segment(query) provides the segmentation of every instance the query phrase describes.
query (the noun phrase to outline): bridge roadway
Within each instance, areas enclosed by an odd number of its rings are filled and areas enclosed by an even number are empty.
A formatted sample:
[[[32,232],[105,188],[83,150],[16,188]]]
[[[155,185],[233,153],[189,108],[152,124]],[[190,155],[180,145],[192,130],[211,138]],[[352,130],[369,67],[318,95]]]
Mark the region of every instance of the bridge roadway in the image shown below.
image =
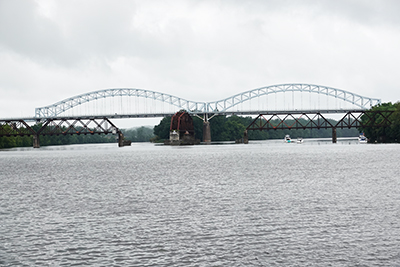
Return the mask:
[[[220,112],[218,111],[205,113],[203,112],[187,112],[192,115],[203,116],[207,114],[208,116],[217,115],[224,115],[228,116],[237,115],[257,115],[261,114],[268,115],[299,114],[316,114],[314,113],[329,114],[334,113],[339,114],[343,114],[349,112],[357,113],[365,111],[365,109],[348,109],[350,110],[338,109],[312,110],[268,110],[246,111],[226,111]],[[0,118],[0,122],[13,121],[17,121],[22,120],[28,122],[37,122],[44,121],[48,119],[66,120],[75,119],[100,119],[104,118],[113,119],[136,118],[145,118],[166,117],[174,115],[175,113],[168,112],[170,113],[154,113],[132,114],[116,114],[94,115],[65,116],[43,117],[33,117],[11,118]]]

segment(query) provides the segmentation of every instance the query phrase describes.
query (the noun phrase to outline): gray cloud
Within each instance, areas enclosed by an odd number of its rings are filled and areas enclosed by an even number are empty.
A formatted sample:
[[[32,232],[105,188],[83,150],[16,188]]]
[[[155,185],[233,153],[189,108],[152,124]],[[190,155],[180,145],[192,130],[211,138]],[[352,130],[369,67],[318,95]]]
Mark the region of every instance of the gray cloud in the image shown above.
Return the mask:
[[[5,74],[0,80],[0,91],[5,97],[15,98],[9,92],[15,90],[25,93],[37,92],[39,99],[32,98],[30,110],[37,106],[49,104],[70,96],[102,88],[121,87],[135,87],[160,91],[199,101],[209,101],[225,97],[249,89],[278,83],[299,82],[322,84],[392,101],[399,99],[396,62],[400,59],[397,50],[400,44],[398,11],[400,4],[396,1],[330,1],[326,0],[318,1],[150,1],[14,1],[0,0],[0,70]],[[1,108],[0,113],[10,112]]]
[[[0,1],[0,45],[5,49],[11,50],[21,55],[26,56],[35,61],[40,61],[44,64],[60,61],[68,62],[71,53],[68,48],[67,40],[64,40],[59,27],[52,21],[41,16],[37,12],[37,6],[34,2],[28,1],[17,0],[15,1]]]

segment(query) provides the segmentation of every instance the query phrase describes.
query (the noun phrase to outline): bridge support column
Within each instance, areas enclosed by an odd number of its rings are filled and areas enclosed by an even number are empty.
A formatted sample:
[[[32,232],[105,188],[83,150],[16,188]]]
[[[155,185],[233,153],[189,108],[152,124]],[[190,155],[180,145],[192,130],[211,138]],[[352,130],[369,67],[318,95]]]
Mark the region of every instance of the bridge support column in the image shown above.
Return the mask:
[[[248,144],[249,140],[248,138],[248,134],[247,130],[244,131],[243,142],[244,144]]]
[[[332,129],[332,143],[337,143],[337,130],[334,126]]]
[[[40,146],[39,135],[35,134],[34,136],[33,134],[33,148],[40,148]]]
[[[123,136],[122,132],[118,132],[118,145],[119,147],[123,147],[124,145],[124,134]]]
[[[203,142],[210,143],[211,141],[211,132],[210,125],[209,121],[203,121]]]

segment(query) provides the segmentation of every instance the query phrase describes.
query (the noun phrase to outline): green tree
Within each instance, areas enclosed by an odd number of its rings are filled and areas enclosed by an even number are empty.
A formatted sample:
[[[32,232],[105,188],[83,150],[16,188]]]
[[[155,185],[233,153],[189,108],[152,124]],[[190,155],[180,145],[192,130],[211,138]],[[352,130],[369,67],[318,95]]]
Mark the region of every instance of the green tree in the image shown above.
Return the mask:
[[[228,119],[226,123],[224,125],[224,129],[222,133],[220,138],[223,140],[229,141],[233,141],[237,139],[239,139],[243,137],[243,134],[246,128],[239,120],[233,119]]]
[[[382,113],[370,113],[364,114],[361,118],[363,124],[367,124],[368,126],[361,129],[369,140],[371,142],[398,142],[399,138],[400,122],[400,104],[398,101],[395,105],[389,102],[387,103],[383,103],[373,107],[368,111],[379,111]],[[385,117],[387,117],[392,123],[386,127],[374,127],[374,125],[378,125],[385,122]],[[391,115],[384,111],[396,111]]]
[[[158,137],[158,139],[169,139],[170,126],[171,122],[171,117],[164,117],[160,122],[158,125],[154,126],[154,135]]]
[[[222,134],[225,128],[226,118],[226,116],[215,116],[210,120],[211,140],[216,141],[224,141]]]
[[[11,148],[16,146],[17,144],[16,137],[12,136],[8,136],[10,137],[4,137],[0,138],[0,148]],[[2,132],[6,133],[10,133],[11,134],[14,132],[9,125],[5,124],[0,126],[2,127],[1,128]]]
[[[201,140],[202,142],[203,134],[203,120],[195,116],[193,116],[193,122],[195,134],[195,139]]]
[[[142,127],[127,129],[123,129],[121,130],[123,133],[126,139],[128,139],[132,141],[133,142],[147,142],[152,138],[154,137],[153,131],[154,130],[148,127],[140,126]]]

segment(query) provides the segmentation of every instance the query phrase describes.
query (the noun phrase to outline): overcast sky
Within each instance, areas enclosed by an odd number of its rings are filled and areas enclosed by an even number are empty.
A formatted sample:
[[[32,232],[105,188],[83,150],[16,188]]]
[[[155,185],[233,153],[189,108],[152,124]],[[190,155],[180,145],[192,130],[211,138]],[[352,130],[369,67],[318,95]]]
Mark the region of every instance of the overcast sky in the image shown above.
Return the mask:
[[[283,83],[310,83],[342,89],[373,98],[381,98],[383,102],[396,102],[400,100],[400,1],[394,0],[292,0],[256,0],[252,1],[220,0],[202,1],[198,0],[124,1],[78,0],[0,0],[0,117],[34,116],[34,108],[49,105],[72,96],[101,89],[126,87],[152,90],[166,93],[194,101],[214,101],[254,88]]]

